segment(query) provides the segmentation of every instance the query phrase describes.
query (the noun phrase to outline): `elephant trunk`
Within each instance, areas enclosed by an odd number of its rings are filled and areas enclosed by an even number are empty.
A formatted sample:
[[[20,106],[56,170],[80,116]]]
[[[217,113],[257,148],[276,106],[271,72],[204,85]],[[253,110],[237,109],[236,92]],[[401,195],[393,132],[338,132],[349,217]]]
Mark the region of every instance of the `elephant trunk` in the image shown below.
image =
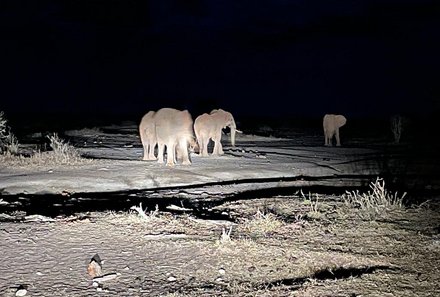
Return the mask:
[[[231,146],[232,145],[234,148],[235,144],[236,129],[236,125],[234,120],[232,120],[230,127]]]

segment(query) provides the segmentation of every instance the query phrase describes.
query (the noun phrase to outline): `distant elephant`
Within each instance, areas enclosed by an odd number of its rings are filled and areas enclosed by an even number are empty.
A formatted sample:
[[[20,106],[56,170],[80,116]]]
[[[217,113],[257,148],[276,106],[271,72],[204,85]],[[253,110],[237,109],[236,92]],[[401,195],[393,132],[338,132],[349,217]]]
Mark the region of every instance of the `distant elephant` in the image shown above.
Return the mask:
[[[193,130],[193,122],[192,117],[188,111],[186,110],[181,111],[173,108],[162,108],[155,113],[155,124],[158,149],[158,163],[164,164],[164,148],[166,145],[167,161],[166,165],[173,166],[176,162],[176,155],[182,159],[182,165],[190,165],[189,155],[188,150],[189,146],[195,143],[195,138]]]
[[[155,111],[150,111],[144,115],[141,120],[139,127],[139,132],[144,151],[143,156],[143,160],[157,160],[156,156],[154,155],[155,149],[157,142],[156,136],[155,119],[154,117],[156,113]]]
[[[205,113],[197,117],[194,123],[194,129],[198,143],[200,154],[202,156],[208,156],[208,145],[211,138],[213,140],[214,144],[212,155],[220,155],[224,154],[221,142],[221,137],[223,128],[230,127],[230,132],[231,142],[232,146],[235,146],[235,138],[236,132],[241,132],[236,129],[236,125],[232,114],[221,109],[215,109],[209,114]]]
[[[343,115],[327,114],[326,114],[323,119],[323,125],[325,140],[325,146],[332,146],[332,140],[334,136],[336,139],[336,146],[341,146],[340,141],[339,128],[345,125],[347,121],[347,120]]]

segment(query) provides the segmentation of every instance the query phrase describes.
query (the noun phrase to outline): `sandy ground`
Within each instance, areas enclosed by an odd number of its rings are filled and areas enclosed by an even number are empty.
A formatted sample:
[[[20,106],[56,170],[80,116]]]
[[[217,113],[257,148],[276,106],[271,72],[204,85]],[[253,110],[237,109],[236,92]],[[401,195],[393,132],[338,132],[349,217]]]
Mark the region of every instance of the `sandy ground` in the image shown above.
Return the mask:
[[[347,208],[336,196],[328,197],[312,195],[254,199],[228,202],[216,207],[229,214],[232,221],[216,221],[199,219],[190,212],[176,216],[165,212],[149,213],[145,220],[134,212],[79,213],[75,216],[59,218],[52,222],[2,222],[0,230],[1,267],[0,272],[0,296],[14,296],[20,284],[27,289],[27,296],[97,296],[97,291],[102,296],[436,296],[440,294],[440,263],[439,206],[429,203],[404,209],[382,209],[370,219],[358,210]],[[117,277],[96,287],[87,272],[87,265],[96,252],[102,258],[102,274],[117,273]],[[226,236],[231,227],[230,236]]]

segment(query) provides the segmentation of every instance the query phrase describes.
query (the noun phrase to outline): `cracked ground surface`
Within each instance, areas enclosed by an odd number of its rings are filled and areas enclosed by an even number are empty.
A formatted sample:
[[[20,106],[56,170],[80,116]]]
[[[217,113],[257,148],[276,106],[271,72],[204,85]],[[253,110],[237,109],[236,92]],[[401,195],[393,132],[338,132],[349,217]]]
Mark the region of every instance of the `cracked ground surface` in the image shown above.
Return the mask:
[[[360,209],[347,206],[339,196],[304,196],[289,195],[273,197],[232,201],[218,205],[212,210],[226,212],[231,220],[222,221],[197,218],[189,209],[177,215],[162,210],[147,212],[147,218],[142,218],[135,212],[89,212],[58,218],[51,222],[2,222],[0,226],[0,296],[14,296],[20,284],[27,289],[27,296],[96,296],[98,289],[101,296],[440,296],[440,290],[440,205],[434,202],[394,209],[383,209],[367,219]],[[105,282],[96,288],[87,272],[87,264],[96,252],[102,259],[102,273],[119,273],[115,279]]]

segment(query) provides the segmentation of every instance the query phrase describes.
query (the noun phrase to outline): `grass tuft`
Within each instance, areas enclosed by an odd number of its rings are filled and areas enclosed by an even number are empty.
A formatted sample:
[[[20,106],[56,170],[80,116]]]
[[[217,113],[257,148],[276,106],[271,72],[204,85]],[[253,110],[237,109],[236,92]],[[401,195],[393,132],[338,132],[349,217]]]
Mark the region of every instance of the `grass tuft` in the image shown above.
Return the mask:
[[[405,208],[403,203],[406,192],[399,196],[397,192],[393,193],[389,192],[386,188],[384,179],[378,177],[375,182],[370,182],[370,188],[371,190],[366,193],[360,193],[357,191],[347,192],[341,196],[346,206],[353,208],[359,209],[359,213],[363,219],[375,219],[378,215],[383,214],[391,210],[400,209]]]

